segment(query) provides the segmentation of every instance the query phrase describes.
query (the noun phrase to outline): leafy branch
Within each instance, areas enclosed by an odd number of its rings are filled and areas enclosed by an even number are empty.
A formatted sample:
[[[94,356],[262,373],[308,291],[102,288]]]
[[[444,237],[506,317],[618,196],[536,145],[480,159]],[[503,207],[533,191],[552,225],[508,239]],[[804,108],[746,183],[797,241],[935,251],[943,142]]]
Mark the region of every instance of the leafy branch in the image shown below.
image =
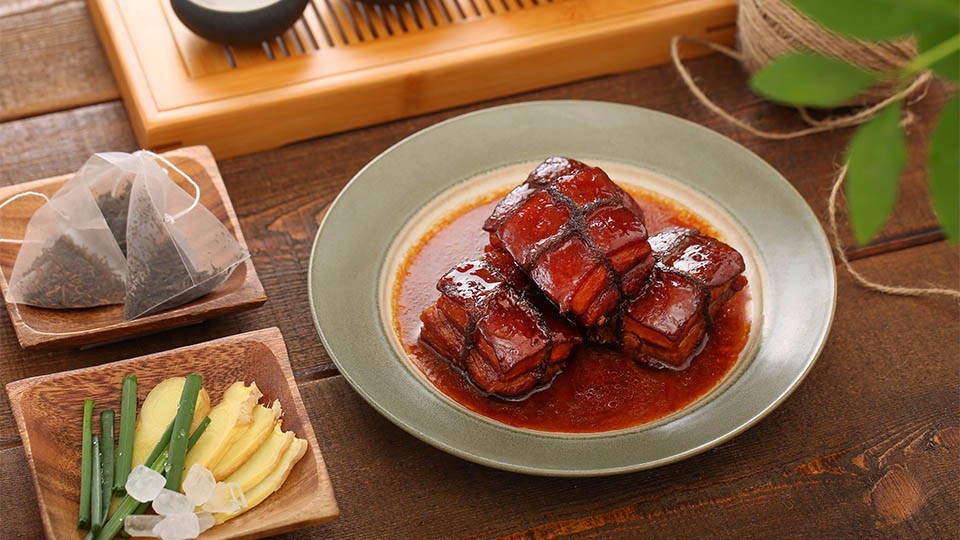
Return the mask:
[[[960,4],[955,0],[789,0],[795,7],[828,29],[851,38],[867,41],[887,40],[914,36],[920,53],[903,69],[885,73],[869,72],[835,58],[807,51],[788,54],[772,62],[753,76],[751,86],[758,93],[775,102],[802,107],[823,108],[842,106],[879,81],[894,81],[901,91],[920,73],[929,70],[942,79],[954,84],[960,82]],[[903,99],[890,103],[855,132],[846,151],[847,174],[846,193],[849,218],[858,244],[866,244],[880,231],[894,209],[901,174],[907,161],[907,144],[900,121]],[[954,244],[960,243],[960,101],[955,91],[940,113],[928,146],[929,189],[932,205],[949,241]]]

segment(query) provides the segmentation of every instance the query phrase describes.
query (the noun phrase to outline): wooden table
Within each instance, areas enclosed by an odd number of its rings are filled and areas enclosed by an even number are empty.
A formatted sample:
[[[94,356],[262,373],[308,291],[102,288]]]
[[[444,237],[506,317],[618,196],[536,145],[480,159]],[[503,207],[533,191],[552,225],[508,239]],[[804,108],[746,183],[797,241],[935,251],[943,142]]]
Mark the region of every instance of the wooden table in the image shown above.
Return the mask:
[[[768,142],[736,130],[710,114],[691,97],[671,67],[666,66],[564,86],[319,139],[222,162],[220,166],[269,298],[263,309],[187,328],[86,351],[22,353],[4,314],[0,326],[0,383],[40,374],[93,365],[275,325],[285,334],[295,372],[332,476],[342,514],[332,525],[292,534],[286,538],[581,537],[778,537],[848,538],[872,536],[946,538],[960,532],[960,312],[955,300],[887,297],[858,287],[841,268],[836,319],[827,346],[807,379],[790,399],[754,428],[718,448],[675,465],[620,477],[587,479],[547,479],[500,472],[457,459],[416,440],[385,420],[355,394],[331,363],[313,327],[305,292],[309,248],[324,210],[342,186],[366,162],[403,137],[443,119],[490,105],[526,100],[571,98],[616,101],[657,109],[706,125],[744,144],[785,174],[825,222],[828,190],[850,130],[785,142]],[[137,149],[112,77],[81,0],[1,0],[0,11],[0,186],[73,171],[94,151]],[[927,200],[921,147],[948,92],[935,86],[922,102],[911,107],[919,119],[909,130],[913,160],[903,181],[897,213],[874,244],[848,252],[866,275],[898,284],[958,286],[958,251],[944,243]],[[36,538],[43,534],[30,474],[5,393],[0,394],[0,538]],[[726,59],[708,57],[689,64],[710,95],[738,116],[778,130],[798,126],[794,111],[769,105],[751,94],[738,67]]]

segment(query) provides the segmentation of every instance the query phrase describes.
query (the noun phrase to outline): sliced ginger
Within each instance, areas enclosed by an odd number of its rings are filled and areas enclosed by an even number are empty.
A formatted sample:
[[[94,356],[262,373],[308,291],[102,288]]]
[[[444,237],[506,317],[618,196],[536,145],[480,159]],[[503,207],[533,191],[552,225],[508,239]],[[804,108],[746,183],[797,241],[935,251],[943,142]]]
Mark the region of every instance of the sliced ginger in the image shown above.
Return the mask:
[[[189,470],[192,465],[199,464],[211,470],[230,448],[246,431],[253,419],[253,410],[262,395],[254,382],[248,386],[239,380],[225,391],[222,401],[209,411],[210,423],[197,443],[186,457],[184,469]]]
[[[280,460],[273,469],[264,479],[249,490],[244,491],[247,507],[239,512],[232,514],[213,514],[218,524],[222,523],[255,507],[281,487],[298,461],[305,455],[308,444],[304,439],[295,438],[283,454]]]
[[[251,422],[240,438],[235,441],[212,469],[215,478],[219,481],[225,479],[247,462],[256,451],[260,448],[270,435],[274,426],[283,413],[279,401],[275,401],[269,409],[261,404],[254,407]]]
[[[281,422],[277,421],[272,432],[266,440],[246,462],[223,481],[239,484],[244,492],[249,491],[258,484],[274,470],[288,448],[295,438],[295,434],[291,432],[284,432],[281,427]]]
[[[262,395],[255,382],[248,385],[239,380],[226,390],[221,401],[211,409],[210,398],[205,389],[200,391],[191,428],[191,433],[204,417],[210,417],[210,422],[201,438],[187,455],[184,466],[187,471],[193,464],[200,464],[213,472],[216,480],[237,483],[243,491],[247,501],[247,508],[234,514],[213,514],[219,524],[239,515],[256,506],[282,487],[294,467],[305,454],[308,446],[307,442],[282,429],[282,410],[278,400],[269,407],[258,404]],[[173,377],[162,382],[152,389],[143,402],[135,431],[133,461],[134,465],[142,464],[176,414],[185,377]]]

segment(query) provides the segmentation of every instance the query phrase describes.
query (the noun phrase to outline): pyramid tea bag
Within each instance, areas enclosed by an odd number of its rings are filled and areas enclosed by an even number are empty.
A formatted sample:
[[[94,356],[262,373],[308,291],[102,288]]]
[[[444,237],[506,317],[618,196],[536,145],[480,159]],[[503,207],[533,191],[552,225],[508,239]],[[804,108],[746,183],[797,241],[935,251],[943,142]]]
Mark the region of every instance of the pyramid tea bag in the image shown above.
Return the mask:
[[[123,303],[125,296],[125,260],[119,247],[90,192],[82,189],[65,190],[61,189],[36,211],[29,222],[12,272],[8,294],[8,301],[40,307],[58,309],[91,307]]]
[[[126,232],[127,254],[127,287],[124,318],[131,319],[151,314],[186,303],[209,293],[225,282],[235,268],[249,256],[239,245],[236,239],[214,215],[199,203],[199,192],[191,196],[177,185],[147,152],[137,152],[138,170],[131,190]],[[167,162],[169,167],[193,183],[187,175]]]
[[[119,152],[106,152],[92,155],[71,179],[65,183],[61,190],[69,190],[81,187],[88,189],[93,196],[104,218],[117,241],[122,252],[126,254],[126,222],[131,188],[139,166],[139,158],[134,154]]]

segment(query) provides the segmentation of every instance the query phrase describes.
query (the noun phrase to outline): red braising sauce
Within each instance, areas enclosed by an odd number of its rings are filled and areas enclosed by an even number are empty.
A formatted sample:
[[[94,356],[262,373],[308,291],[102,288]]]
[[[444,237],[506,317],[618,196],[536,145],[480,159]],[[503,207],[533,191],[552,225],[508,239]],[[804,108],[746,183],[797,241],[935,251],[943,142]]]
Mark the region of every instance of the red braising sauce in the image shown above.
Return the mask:
[[[439,294],[435,287],[439,278],[458,262],[480,253],[488,238],[481,226],[504,192],[454,212],[418,241],[405,258],[394,288],[394,325],[403,345],[415,364],[439,390],[460,404],[480,414],[508,425],[542,431],[577,433],[601,432],[628,428],[651,422],[682,409],[713,389],[734,366],[750,332],[749,285],[730,300],[710,331],[707,345],[686,370],[680,372],[637,365],[629,356],[600,346],[584,345],[577,348],[563,371],[549,387],[520,402],[510,402],[483,395],[461,373],[418,342],[421,325],[420,312],[438,299]],[[714,236],[716,230],[700,217],[662,197],[643,191],[627,189],[642,207],[649,232],[653,234],[669,225],[692,227]]]

